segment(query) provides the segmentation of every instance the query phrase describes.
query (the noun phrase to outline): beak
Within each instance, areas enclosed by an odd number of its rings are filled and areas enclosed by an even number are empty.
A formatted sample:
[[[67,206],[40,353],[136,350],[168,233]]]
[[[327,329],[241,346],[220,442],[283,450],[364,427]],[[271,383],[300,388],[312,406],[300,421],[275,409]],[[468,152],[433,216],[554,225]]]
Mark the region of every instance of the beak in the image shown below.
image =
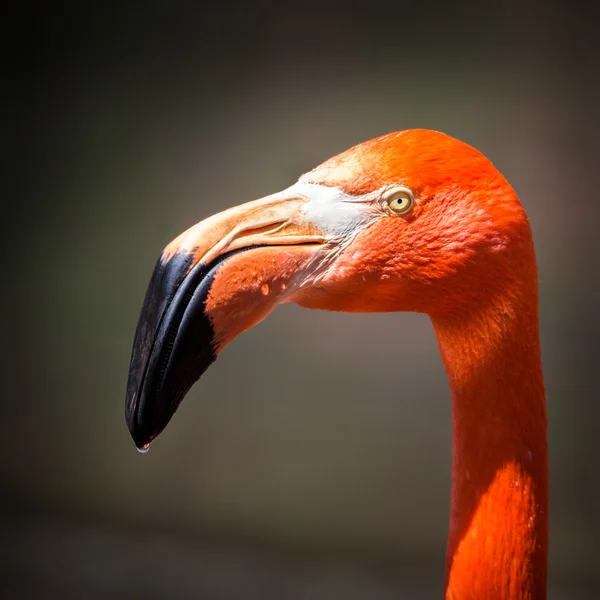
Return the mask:
[[[326,237],[305,218],[306,196],[283,192],[233,208],[204,220],[182,234],[167,246],[157,262],[148,287],[135,334],[129,372],[126,401],[126,420],[136,446],[142,450],[165,428],[189,389],[215,360],[220,351],[236,336],[265,318],[277,304],[283,302],[313,276],[329,253]]]

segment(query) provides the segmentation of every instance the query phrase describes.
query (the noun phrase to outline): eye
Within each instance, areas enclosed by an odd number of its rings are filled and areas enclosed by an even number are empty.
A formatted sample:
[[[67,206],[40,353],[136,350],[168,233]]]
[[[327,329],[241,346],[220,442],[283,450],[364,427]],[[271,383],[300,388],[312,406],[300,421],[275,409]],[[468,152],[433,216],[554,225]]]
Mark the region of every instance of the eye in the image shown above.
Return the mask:
[[[405,214],[409,212],[412,208],[414,204],[414,198],[411,192],[407,191],[397,191],[392,194],[389,198],[387,202],[389,207],[394,213],[399,214]]]

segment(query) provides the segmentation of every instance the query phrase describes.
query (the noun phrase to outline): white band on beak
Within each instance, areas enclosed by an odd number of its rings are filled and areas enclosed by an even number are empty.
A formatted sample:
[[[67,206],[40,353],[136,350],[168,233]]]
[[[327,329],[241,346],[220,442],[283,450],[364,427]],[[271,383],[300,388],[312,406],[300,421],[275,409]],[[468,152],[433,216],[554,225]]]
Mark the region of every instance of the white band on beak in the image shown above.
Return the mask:
[[[312,224],[331,240],[337,240],[345,238],[349,240],[359,231],[374,220],[381,213],[373,208],[369,201],[373,199],[373,193],[366,196],[351,196],[338,188],[299,181],[281,193],[285,195],[293,195],[305,198],[309,201],[302,208],[306,222]]]

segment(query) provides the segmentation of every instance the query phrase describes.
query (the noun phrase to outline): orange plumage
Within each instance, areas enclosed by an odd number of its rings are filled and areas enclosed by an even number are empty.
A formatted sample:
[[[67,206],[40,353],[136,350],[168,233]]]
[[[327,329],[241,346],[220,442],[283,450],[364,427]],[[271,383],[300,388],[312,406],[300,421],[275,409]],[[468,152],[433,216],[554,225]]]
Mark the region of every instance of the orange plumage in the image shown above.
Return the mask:
[[[193,227],[169,245],[155,272],[157,282],[173,265],[186,264],[182,287],[199,274],[188,295],[166,292],[175,304],[166,334],[156,334],[150,356],[148,327],[140,327],[134,346],[128,406],[130,428],[138,446],[148,443],[163,429],[189,386],[234,337],[267,316],[278,303],[291,301],[307,307],[355,312],[416,311],[430,315],[450,384],[453,406],[453,474],[451,515],[447,554],[446,599],[539,600],[546,598],[548,487],[545,397],[539,347],[537,269],[530,227],[525,213],[512,187],[482,154],[470,146],[436,131],[413,130],[390,134],[359,145],[323,163],[282,193],[225,211]],[[194,347],[203,364],[176,371],[173,356],[186,361],[185,348]],[[401,188],[412,203],[404,213],[393,212],[390,197]],[[204,322],[201,345],[186,333],[196,317]],[[152,311],[166,302],[149,302],[149,322],[158,322]],[[183,383],[170,375],[170,370],[186,378]],[[158,369],[150,387],[144,381]],[[191,301],[197,288],[200,301]],[[157,293],[151,283],[149,295]]]

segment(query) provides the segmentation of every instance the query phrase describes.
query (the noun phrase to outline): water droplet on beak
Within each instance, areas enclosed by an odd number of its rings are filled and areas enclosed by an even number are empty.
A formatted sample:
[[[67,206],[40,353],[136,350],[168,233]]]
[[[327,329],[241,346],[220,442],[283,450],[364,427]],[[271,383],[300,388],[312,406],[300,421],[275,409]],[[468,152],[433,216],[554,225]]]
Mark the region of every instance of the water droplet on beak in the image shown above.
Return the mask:
[[[137,447],[138,452],[142,454],[143,454],[147,453],[150,447],[150,444],[148,443],[140,447]]]

